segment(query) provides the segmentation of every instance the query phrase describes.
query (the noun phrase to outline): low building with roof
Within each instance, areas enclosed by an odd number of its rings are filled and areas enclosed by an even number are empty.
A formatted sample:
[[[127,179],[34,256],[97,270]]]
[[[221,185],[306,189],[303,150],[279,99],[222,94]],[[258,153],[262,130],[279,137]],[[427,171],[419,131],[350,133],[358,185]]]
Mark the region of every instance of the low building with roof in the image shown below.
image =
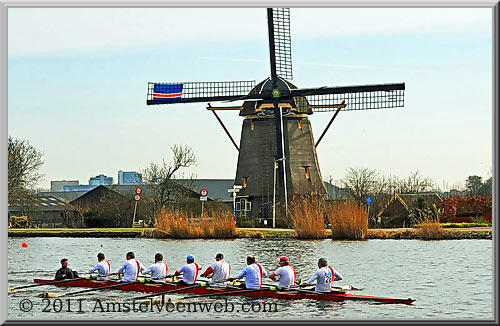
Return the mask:
[[[75,210],[73,206],[66,201],[60,199],[50,195],[37,194],[30,201],[29,205],[22,204],[17,202],[8,205],[8,211],[11,216],[27,216],[31,219],[33,226],[41,228],[44,227],[67,227],[69,222],[75,215]]]

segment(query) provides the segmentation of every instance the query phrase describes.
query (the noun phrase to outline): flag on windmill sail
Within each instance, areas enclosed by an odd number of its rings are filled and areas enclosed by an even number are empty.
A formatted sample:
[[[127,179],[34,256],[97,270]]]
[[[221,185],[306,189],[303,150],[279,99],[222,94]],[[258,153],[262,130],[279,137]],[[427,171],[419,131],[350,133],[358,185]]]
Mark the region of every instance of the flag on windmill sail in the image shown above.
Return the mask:
[[[154,84],[153,95],[153,100],[167,101],[180,100],[182,96],[183,84]]]

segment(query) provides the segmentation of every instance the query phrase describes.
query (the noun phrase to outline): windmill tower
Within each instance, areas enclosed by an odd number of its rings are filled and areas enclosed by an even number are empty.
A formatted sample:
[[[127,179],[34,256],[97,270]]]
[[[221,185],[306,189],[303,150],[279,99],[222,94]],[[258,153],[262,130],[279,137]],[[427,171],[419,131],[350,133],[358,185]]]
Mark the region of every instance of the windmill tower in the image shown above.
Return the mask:
[[[148,83],[147,105],[203,102],[208,103],[207,109],[212,111],[239,153],[235,180],[235,184],[243,187],[237,194],[235,211],[239,217],[248,216],[270,218],[277,204],[281,211],[286,213],[289,199],[294,196],[313,192],[323,194],[327,192],[321,174],[316,152],[316,148],[338,114],[340,110],[346,111],[403,107],[405,83],[333,87],[298,88],[289,81],[293,79],[292,72],[290,26],[289,8],[267,8],[271,76],[256,85],[254,81],[168,83],[158,82]],[[244,119],[241,132],[239,147],[217,114],[216,110],[237,110]],[[316,112],[335,112],[319,139],[315,143],[308,115]],[[234,106],[214,107],[209,103],[218,101],[244,101],[241,105]]]

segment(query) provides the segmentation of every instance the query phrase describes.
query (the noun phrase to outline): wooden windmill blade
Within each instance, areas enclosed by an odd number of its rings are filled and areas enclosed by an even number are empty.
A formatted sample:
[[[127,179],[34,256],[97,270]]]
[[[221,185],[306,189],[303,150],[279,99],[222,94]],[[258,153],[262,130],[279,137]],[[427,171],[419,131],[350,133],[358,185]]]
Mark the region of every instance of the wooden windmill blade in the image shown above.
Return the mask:
[[[215,82],[148,82],[147,105],[168,104],[219,101],[230,101],[239,100],[250,92],[255,86],[255,81],[237,81]]]
[[[405,83],[395,83],[391,84],[360,85],[356,86],[328,87],[301,89],[291,89],[291,95],[295,97],[305,97],[310,108],[315,112],[329,112],[341,108],[345,111],[356,110],[378,109],[400,107],[404,107],[404,101]]]

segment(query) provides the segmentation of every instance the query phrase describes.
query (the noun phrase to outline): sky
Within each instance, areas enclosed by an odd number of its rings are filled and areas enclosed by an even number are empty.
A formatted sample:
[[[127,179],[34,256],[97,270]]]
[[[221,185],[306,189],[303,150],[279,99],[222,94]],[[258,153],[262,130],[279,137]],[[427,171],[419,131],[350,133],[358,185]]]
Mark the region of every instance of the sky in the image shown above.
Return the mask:
[[[172,145],[181,144],[192,148],[198,160],[198,165],[183,170],[184,175],[194,174],[198,178],[235,178],[238,153],[205,103],[146,106],[147,82],[156,81],[168,82],[254,80],[258,83],[270,75],[266,9],[260,8],[8,8],[8,135],[27,140],[43,153],[44,164],[40,171],[46,177],[38,186],[49,189],[51,180],[77,180],[86,185],[90,177],[103,174],[117,179],[118,170],[141,171],[151,163],[170,162]],[[492,9],[483,8],[290,8],[291,23],[293,83],[299,87],[338,86],[406,82],[405,107],[379,110],[341,112],[316,150],[323,179],[342,180],[348,168],[373,168],[382,175],[404,177],[415,171],[432,179],[444,190],[463,185],[469,175],[478,175],[489,179],[492,171]],[[218,112],[238,144],[243,120],[235,111]],[[315,138],[319,137],[334,113],[317,113],[310,116]]]

